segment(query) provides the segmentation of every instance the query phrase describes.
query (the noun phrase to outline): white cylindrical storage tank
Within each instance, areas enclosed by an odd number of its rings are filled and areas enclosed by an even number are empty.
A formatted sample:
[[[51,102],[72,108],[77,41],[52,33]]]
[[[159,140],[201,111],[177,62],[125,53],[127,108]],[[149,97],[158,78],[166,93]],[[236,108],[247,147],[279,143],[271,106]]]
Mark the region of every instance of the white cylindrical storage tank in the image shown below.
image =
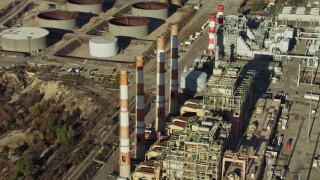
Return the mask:
[[[37,15],[38,19],[38,24],[40,27],[56,29],[68,30],[71,31],[75,29],[77,25],[76,22],[77,17],[78,19],[79,14],[75,12],[67,11],[49,11],[40,13]]]
[[[87,13],[96,14],[100,14],[102,10],[103,0],[68,0],[67,3],[67,7],[68,11],[73,11]]]
[[[110,57],[116,55],[118,50],[117,38],[113,37],[101,36],[95,36],[89,40],[89,52],[91,56],[98,57]]]
[[[123,17],[118,17],[110,19],[109,22],[109,30],[111,35],[114,36],[122,36],[138,38],[144,37],[148,35],[149,33],[149,27],[150,21],[149,19],[144,17],[126,16],[121,16]]]
[[[47,46],[47,39],[49,32],[48,30],[42,28],[34,27],[18,27],[20,28],[9,29],[5,30],[0,33],[1,41],[1,46],[3,50],[11,51],[26,52],[35,53],[46,48]]]
[[[190,92],[198,92],[205,91],[207,82],[207,74],[203,72],[199,71],[194,71],[194,70],[192,71],[188,71],[184,72],[181,74],[180,89],[185,89],[185,91]]]
[[[135,16],[147,17],[160,19],[164,19],[168,18],[169,12],[169,6],[167,3],[157,2],[139,2],[132,5],[132,14]]]

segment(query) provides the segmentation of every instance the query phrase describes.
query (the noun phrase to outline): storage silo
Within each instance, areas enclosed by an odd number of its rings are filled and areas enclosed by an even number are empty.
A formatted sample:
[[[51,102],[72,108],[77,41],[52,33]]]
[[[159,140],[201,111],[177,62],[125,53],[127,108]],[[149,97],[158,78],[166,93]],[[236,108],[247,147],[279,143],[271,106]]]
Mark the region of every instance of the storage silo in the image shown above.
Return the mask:
[[[112,36],[121,36],[139,38],[146,36],[149,34],[149,27],[150,21],[149,19],[144,17],[126,16],[122,16],[120,17],[116,17],[109,20],[109,31]]]
[[[118,47],[117,38],[113,37],[105,36],[95,36],[89,40],[89,52],[91,56],[98,57],[110,57],[116,55],[118,51]]]
[[[48,30],[42,28],[34,27],[18,27],[20,28],[8,29],[5,30],[0,33],[1,41],[1,46],[3,50],[11,51],[26,52],[35,53],[46,48],[47,46],[47,39],[49,32]]]
[[[132,14],[135,16],[147,17],[160,19],[164,19],[168,18],[169,12],[168,7],[169,9],[169,5],[167,3],[157,2],[139,2],[132,5]]]
[[[207,82],[207,74],[203,72],[199,71],[191,70],[193,71],[187,71],[182,73],[181,76],[180,85],[180,89],[183,89],[188,92],[198,92],[205,91]]]
[[[103,0],[68,0],[67,3],[67,8],[69,11],[73,11],[87,13],[96,14],[100,14],[102,10],[103,2]]]
[[[71,31],[75,29],[76,27],[76,21],[79,15],[78,13],[69,11],[49,11],[40,13],[37,15],[38,19],[38,24],[40,27],[56,29],[68,30]]]

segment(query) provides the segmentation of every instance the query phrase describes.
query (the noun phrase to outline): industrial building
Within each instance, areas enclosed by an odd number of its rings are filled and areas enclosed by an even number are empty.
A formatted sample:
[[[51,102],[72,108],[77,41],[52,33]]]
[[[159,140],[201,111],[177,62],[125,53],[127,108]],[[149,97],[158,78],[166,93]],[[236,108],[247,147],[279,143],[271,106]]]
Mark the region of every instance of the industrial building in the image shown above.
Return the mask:
[[[281,112],[280,110],[281,100],[279,99],[268,99],[260,98],[257,103],[256,108],[253,115],[250,120],[250,124],[236,151],[226,151],[223,157],[222,168],[222,180],[232,180],[236,179],[243,180],[257,180],[262,178],[263,172],[266,162],[266,157],[272,157],[265,154],[270,143],[273,138],[278,122],[279,116]],[[271,166],[268,168],[271,169]]]
[[[307,28],[305,27],[313,28],[320,25],[320,18],[319,13],[320,9],[317,7],[290,7],[286,6],[288,7],[283,7],[281,11],[278,15],[276,21],[278,25],[288,25],[293,26],[299,28]]]
[[[208,111],[220,113],[225,114],[228,118],[228,119],[232,124],[232,132],[235,137],[244,131],[248,122],[249,117],[250,113],[247,108],[252,106],[252,89],[254,81],[255,75],[255,71],[249,70],[244,69],[245,63],[235,63],[220,62],[217,68],[213,69],[213,75],[209,78],[206,89],[202,104],[202,108]]]
[[[172,179],[219,179],[221,171],[221,158],[224,151],[229,145],[230,138],[231,124],[227,122],[223,121],[221,117],[216,117],[211,114],[210,115],[203,117],[194,116],[180,121],[187,121],[184,128],[180,130],[175,130],[167,141],[154,143],[146,155],[147,161],[138,165],[132,175],[132,179],[137,180],[143,178],[149,180],[156,178],[163,179],[161,178]],[[174,120],[170,125],[177,124],[178,120]]]
[[[132,179],[159,179],[163,178],[170,179],[220,179],[222,174],[222,160],[225,150],[231,149],[234,143],[232,134],[238,136],[242,128],[245,129],[247,124],[246,120],[249,119],[249,112],[246,107],[250,107],[252,98],[251,91],[255,75],[254,71],[244,70],[245,63],[232,63],[220,62],[218,66],[214,70],[213,74],[208,81],[203,101],[195,99],[187,100],[180,110],[180,116],[172,117],[170,121],[166,126],[166,134],[170,136],[164,141],[158,140],[150,149],[146,154],[146,161],[138,165],[132,175]],[[280,104],[267,101],[267,105],[263,105],[263,108],[268,108],[268,112],[273,112],[273,106],[277,113],[279,110]],[[275,122],[273,122],[272,131],[269,135],[263,129],[260,135],[269,138],[273,131]],[[263,124],[258,125],[269,127],[271,123],[263,120]],[[247,137],[254,136],[248,130]],[[265,117],[264,113],[261,117]]]
[[[245,16],[240,17],[234,15],[230,15],[225,17],[223,28],[219,30],[218,37],[219,42],[224,44],[218,44],[222,49],[222,51],[226,58],[237,59],[250,59],[255,58],[257,59],[265,57],[272,57],[276,54],[288,54],[288,52],[293,45],[293,39],[296,35],[295,30],[296,29],[285,26],[275,26],[271,20],[265,20],[264,18],[248,20]],[[255,23],[260,25],[256,28],[253,28],[248,25],[251,23]]]
[[[286,23],[286,26],[276,26],[270,21],[262,19],[254,19],[260,25],[256,28],[251,28],[250,20],[245,17],[223,15],[224,7],[220,5],[216,15],[210,14],[209,27],[209,42],[207,55],[196,59],[193,64],[194,69],[184,71],[181,75],[179,84],[178,63],[179,53],[178,48],[179,40],[178,27],[182,28],[188,18],[183,19],[182,16],[192,16],[194,9],[186,8],[177,14],[178,18],[168,21],[169,15],[169,4],[159,2],[139,2],[118,11],[109,18],[100,17],[91,21],[96,24],[91,30],[97,34],[91,34],[77,26],[80,12],[98,15],[102,12],[102,0],[67,0],[67,11],[49,11],[38,14],[38,25],[43,28],[31,28],[25,27],[6,30],[1,33],[1,47],[5,50],[27,52],[41,51],[47,47],[46,40],[50,30],[55,29],[82,33],[65,36],[62,42],[67,45],[61,46],[55,55],[59,56],[82,57],[87,62],[87,58],[98,60],[109,60],[115,63],[114,56],[128,64],[133,62],[135,56],[136,80],[136,95],[135,132],[134,151],[131,150],[129,120],[128,71],[120,71],[120,147],[119,166],[121,178],[144,179],[228,179],[236,178],[249,179],[259,179],[264,166],[266,149],[274,133],[280,110],[280,100],[260,99],[250,120],[255,72],[246,67],[245,63],[220,61],[220,53],[228,59],[239,58],[247,59],[285,55],[290,49],[294,38],[300,39],[309,38],[309,35],[287,26],[292,22],[286,18],[277,21]],[[157,68],[153,68],[157,73],[155,114],[157,141],[147,152],[147,144],[145,136],[144,81],[143,69],[146,55],[150,58],[156,57]],[[168,50],[165,45],[171,39],[171,48],[169,108],[169,112],[166,112],[167,103],[165,73],[165,67]],[[180,109],[180,94],[178,90],[179,85],[184,94],[203,94],[203,99],[192,99],[186,100]],[[274,74],[282,72],[280,63],[272,63],[268,67],[264,64],[257,68],[272,70]],[[166,23],[161,28],[153,27],[159,29],[161,33],[151,33],[150,27],[155,18]],[[146,160],[139,164],[132,174],[131,153],[139,161]],[[240,138],[245,134],[237,149],[232,152],[231,148]],[[316,49],[320,46],[317,40],[308,44]],[[182,0],[172,0],[171,4],[182,6]],[[310,23],[316,25],[318,21],[310,19]],[[125,49],[136,54],[124,54]],[[312,55],[315,51],[306,51],[306,55]],[[317,10],[313,8],[310,14],[314,15]],[[158,41],[154,42],[153,36],[158,36]],[[172,25],[170,38],[170,29],[168,25]],[[172,117],[165,114],[178,115]],[[213,72],[212,63],[215,59]]]

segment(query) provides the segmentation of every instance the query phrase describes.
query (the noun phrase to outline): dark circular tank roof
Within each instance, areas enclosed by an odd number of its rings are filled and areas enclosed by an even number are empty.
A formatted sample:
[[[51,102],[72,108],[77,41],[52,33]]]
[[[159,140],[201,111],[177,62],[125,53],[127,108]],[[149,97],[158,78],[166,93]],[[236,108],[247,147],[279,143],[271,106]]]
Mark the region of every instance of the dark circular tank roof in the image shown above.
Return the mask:
[[[157,2],[137,2],[139,3],[134,3],[132,6],[135,8],[149,10],[156,10],[169,8],[169,5],[167,3]]]
[[[126,16],[120,16],[122,17],[118,17],[110,19],[109,22],[111,24],[121,26],[140,26],[147,25],[151,22],[150,21],[148,18],[142,17]]]
[[[75,4],[86,5],[101,4],[103,3],[103,0],[68,0],[69,3]]]
[[[69,11],[46,11],[48,12],[43,12],[38,14],[37,17],[42,19],[53,20],[63,20],[76,19],[79,15],[78,13]]]

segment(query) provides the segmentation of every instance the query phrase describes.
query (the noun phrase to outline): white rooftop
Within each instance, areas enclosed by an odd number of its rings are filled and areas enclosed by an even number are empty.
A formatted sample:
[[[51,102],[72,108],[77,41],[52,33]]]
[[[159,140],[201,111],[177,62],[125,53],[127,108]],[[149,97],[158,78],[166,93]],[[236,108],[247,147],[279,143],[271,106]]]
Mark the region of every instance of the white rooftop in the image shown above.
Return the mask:
[[[35,39],[44,37],[48,35],[49,33],[49,31],[45,29],[37,27],[18,27],[20,28],[15,28],[3,30],[0,34],[1,38],[6,38],[14,40],[18,40],[31,39]]]
[[[305,14],[306,10],[306,8],[304,7],[298,7],[296,11],[296,14]]]
[[[292,10],[292,7],[283,7],[282,12],[282,14],[290,14]]]
[[[318,8],[311,8],[310,13],[310,15],[319,15],[319,13],[320,9]]]
[[[117,38],[116,37],[108,36],[94,36],[96,37],[92,37],[90,40],[91,43],[100,44],[112,44],[117,42]]]

